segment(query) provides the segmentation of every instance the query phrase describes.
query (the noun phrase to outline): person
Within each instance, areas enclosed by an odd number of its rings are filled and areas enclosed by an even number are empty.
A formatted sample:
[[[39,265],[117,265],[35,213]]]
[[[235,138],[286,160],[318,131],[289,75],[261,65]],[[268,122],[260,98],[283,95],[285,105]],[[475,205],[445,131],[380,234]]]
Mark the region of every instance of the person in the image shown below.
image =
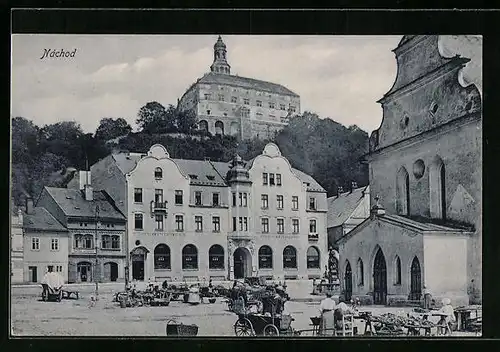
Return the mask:
[[[345,302],[345,297],[341,296],[339,299],[339,303],[335,308],[334,315],[335,321],[335,325],[337,329],[342,329],[342,317],[347,314],[354,314],[355,312],[354,308],[352,306],[348,306]]]
[[[443,306],[442,307],[439,311],[441,313],[446,315],[444,319],[446,323],[449,327],[451,332],[454,322],[455,324],[455,319],[454,310],[451,304],[451,300],[448,298],[444,298],[442,301]]]
[[[164,280],[162,284],[162,288],[165,289],[169,288],[168,287],[168,281],[166,280]]]
[[[424,284],[423,288],[424,306],[423,308],[426,309],[430,309],[431,305],[431,302],[432,296],[430,292],[430,291]]]
[[[326,292],[326,298],[321,301],[319,311],[320,309],[321,322],[319,331],[320,335],[330,336],[334,335],[334,319],[335,301],[331,298],[332,296],[331,292]]]

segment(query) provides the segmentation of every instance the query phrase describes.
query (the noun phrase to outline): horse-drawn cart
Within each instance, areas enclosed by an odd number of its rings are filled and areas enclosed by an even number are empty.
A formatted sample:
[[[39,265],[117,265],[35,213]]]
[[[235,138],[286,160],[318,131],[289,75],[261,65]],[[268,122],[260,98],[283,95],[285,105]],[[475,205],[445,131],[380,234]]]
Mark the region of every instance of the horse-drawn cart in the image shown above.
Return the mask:
[[[250,313],[248,314],[239,314],[238,319],[235,323],[234,328],[236,336],[254,336],[258,335],[269,336],[294,336],[299,334],[291,327],[292,320],[294,320],[291,315],[273,315],[254,313]]]

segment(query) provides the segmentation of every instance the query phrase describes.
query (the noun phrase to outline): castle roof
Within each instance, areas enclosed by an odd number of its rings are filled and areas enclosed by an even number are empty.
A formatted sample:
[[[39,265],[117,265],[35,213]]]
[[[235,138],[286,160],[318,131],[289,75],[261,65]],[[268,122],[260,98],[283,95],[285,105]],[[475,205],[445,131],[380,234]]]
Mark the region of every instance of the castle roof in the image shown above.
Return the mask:
[[[256,79],[243,77],[234,75],[222,74],[211,72],[206,74],[199,79],[198,83],[210,84],[227,85],[241,87],[247,89],[253,89],[255,90],[278,94],[291,96],[296,97],[300,96],[282,85]]]

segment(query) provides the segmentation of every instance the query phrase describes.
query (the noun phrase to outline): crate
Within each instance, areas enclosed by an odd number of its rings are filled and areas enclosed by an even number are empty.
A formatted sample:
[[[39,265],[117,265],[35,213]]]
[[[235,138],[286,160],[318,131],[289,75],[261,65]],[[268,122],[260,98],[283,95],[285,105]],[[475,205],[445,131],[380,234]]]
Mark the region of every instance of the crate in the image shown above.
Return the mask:
[[[183,324],[178,322],[174,320],[171,320],[167,322],[166,331],[167,336],[197,336],[198,332],[198,326],[194,324]]]

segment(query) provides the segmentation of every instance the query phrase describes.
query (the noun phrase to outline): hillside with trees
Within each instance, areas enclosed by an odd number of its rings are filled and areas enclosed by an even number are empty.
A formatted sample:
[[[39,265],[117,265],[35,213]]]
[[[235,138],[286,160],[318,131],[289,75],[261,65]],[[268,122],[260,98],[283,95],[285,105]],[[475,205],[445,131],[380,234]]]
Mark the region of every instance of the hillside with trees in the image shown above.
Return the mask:
[[[338,185],[347,189],[353,180],[360,186],[368,184],[368,171],[366,166],[359,163],[360,156],[367,152],[368,134],[355,126],[346,127],[329,119],[321,119],[315,114],[307,112],[291,119],[288,125],[271,140],[267,141],[256,139],[241,141],[232,136],[213,136],[208,133],[196,130],[196,117],[189,113],[177,111],[173,105],[165,107],[157,102],[149,102],[139,110],[137,120],[138,132],[132,132],[132,127],[122,118],[103,118],[94,133],[84,133],[79,124],[73,121],[64,121],[40,127],[24,117],[12,118],[12,197],[15,204],[22,205],[27,194],[36,198],[44,186],[62,186],[68,177],[67,168],[84,169],[113,152],[121,151],[146,152],[152,144],[159,143],[165,146],[173,158],[200,159],[209,158],[214,161],[228,161],[237,153],[246,161],[261,153],[265,144],[271,141],[278,145],[282,153],[294,167],[312,175],[328,192],[328,196],[336,195]]]

